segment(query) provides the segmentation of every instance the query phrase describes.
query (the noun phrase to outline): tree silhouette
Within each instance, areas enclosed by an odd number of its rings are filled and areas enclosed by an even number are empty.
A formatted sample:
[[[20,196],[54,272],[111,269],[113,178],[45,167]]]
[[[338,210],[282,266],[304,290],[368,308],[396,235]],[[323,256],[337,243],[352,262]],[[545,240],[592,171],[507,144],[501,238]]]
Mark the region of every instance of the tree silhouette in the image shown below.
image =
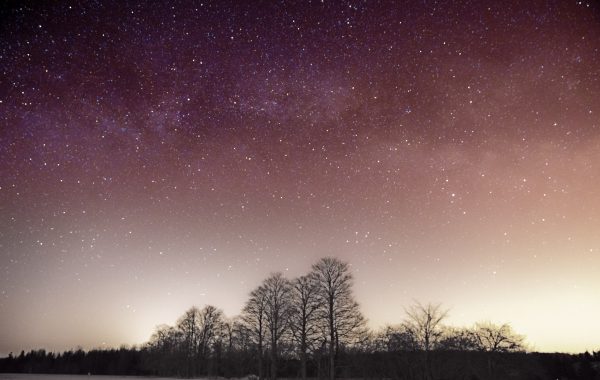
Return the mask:
[[[514,332],[509,324],[496,325],[489,322],[481,322],[476,324],[473,330],[473,335],[475,339],[477,349],[490,352],[512,352],[525,350],[523,344],[524,338]]]
[[[290,297],[291,288],[290,283],[280,272],[272,275],[264,281],[262,286],[264,289],[266,297],[266,302],[265,313],[267,325],[267,329],[270,339],[270,361],[271,367],[270,376],[271,380],[277,379],[277,364],[279,352],[279,343],[283,336],[289,328],[289,320],[292,309]]]
[[[143,347],[85,351],[79,350],[56,353],[37,350],[0,359],[0,372],[157,376],[186,377],[248,377],[257,369],[260,378],[265,378],[265,363],[269,364],[268,378],[275,380],[279,376],[291,378],[300,375],[303,379],[322,376],[321,367],[331,380],[339,373],[339,377],[349,377],[428,380],[437,378],[492,379],[514,378],[519,379],[550,378],[591,379],[600,378],[600,352],[578,355],[525,353],[524,338],[514,332],[508,324],[496,325],[485,321],[470,328],[442,326],[448,312],[439,305],[415,303],[406,309],[406,317],[403,323],[393,327],[389,326],[376,334],[368,331],[352,292],[352,276],[349,264],[334,258],[323,258],[313,265],[308,274],[290,281],[280,273],[272,274],[251,292],[240,316],[229,319],[216,306],[192,307],[184,312],[174,326],[159,325]],[[263,360],[268,352],[269,361]],[[315,360],[309,360],[311,352]]]
[[[488,352],[487,358],[488,368],[488,376],[492,377],[495,371],[497,364],[497,353],[502,352],[515,352],[524,350],[523,341],[523,337],[513,332],[512,328],[508,324],[496,325],[489,322],[481,322],[476,324],[472,332],[476,346],[478,350]]]
[[[200,310],[194,306],[187,310],[177,322],[177,328],[181,334],[183,346],[182,348],[185,359],[186,374],[191,377],[195,372],[195,363],[198,350],[199,334],[200,326],[199,328]]]
[[[406,310],[407,318],[404,323],[407,330],[412,334],[420,349],[424,351],[424,369],[425,379],[433,378],[431,361],[432,361],[431,351],[437,346],[443,335],[442,322],[447,316],[447,311],[442,309],[440,304],[431,304],[423,305],[418,302],[416,302]]]
[[[325,329],[328,341],[329,367],[329,380],[335,379],[335,358],[339,350],[340,344],[349,341],[364,329],[366,322],[352,293],[352,285],[353,279],[347,263],[332,257],[327,257],[321,259],[313,265],[311,275],[315,280],[318,291],[318,297],[321,304],[320,316],[325,323]]]
[[[263,366],[264,340],[266,328],[266,312],[267,302],[266,289],[262,285],[250,292],[250,296],[242,312],[242,320],[256,346],[257,356],[258,375],[260,380],[263,380]]]
[[[222,311],[211,305],[207,305],[199,312],[197,324],[198,325],[197,352],[199,362],[202,367],[206,366],[210,355],[214,350],[216,344],[220,343],[224,333],[224,319]],[[202,371],[203,367],[199,370]]]
[[[301,276],[292,282],[291,294],[292,310],[290,321],[293,339],[297,345],[300,361],[300,373],[303,380],[307,378],[307,360],[308,352],[320,337],[318,313],[320,305],[318,295],[318,288],[314,276]]]

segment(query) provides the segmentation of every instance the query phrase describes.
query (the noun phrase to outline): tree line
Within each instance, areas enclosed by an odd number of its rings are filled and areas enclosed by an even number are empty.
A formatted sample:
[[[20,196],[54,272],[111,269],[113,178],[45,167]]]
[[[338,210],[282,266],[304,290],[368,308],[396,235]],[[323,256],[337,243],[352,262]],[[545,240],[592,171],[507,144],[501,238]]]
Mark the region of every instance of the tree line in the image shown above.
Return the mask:
[[[234,367],[244,369],[246,373],[256,374],[259,379],[266,378],[277,379],[282,361],[288,366],[291,359],[298,360],[299,377],[306,379],[311,365],[311,375],[316,370],[320,376],[335,378],[336,360],[342,350],[356,349],[367,342],[369,335],[365,319],[352,293],[352,276],[347,263],[334,258],[323,258],[313,265],[310,273],[292,280],[287,279],[280,273],[272,274],[251,292],[240,316],[228,319],[219,308],[209,305],[200,309],[193,307],[186,311],[174,326],[158,326],[146,347],[156,355],[157,373],[179,371],[179,376],[214,375],[221,373],[224,359],[239,360]]]
[[[574,378],[593,379],[599,372],[600,353],[589,354],[580,365],[577,356],[555,356],[551,361],[543,354],[526,354],[524,337],[514,332],[508,324],[498,325],[487,322],[478,323],[469,328],[450,327],[443,324],[449,312],[440,305],[415,303],[407,309],[404,321],[396,326],[388,326],[378,331],[370,330],[353,294],[353,278],[348,263],[327,256],[315,263],[308,274],[289,280],[280,273],[273,273],[251,292],[239,316],[228,318],[215,306],[191,307],[179,318],[174,326],[162,325],[156,328],[149,341],[140,348],[112,350],[75,351],[56,355],[42,350],[0,360],[0,371],[63,373],[80,373],[193,377],[241,377],[252,375],[259,379],[285,377],[330,379],[351,377],[425,380],[459,378],[470,379],[518,378],[555,378],[572,368]]]

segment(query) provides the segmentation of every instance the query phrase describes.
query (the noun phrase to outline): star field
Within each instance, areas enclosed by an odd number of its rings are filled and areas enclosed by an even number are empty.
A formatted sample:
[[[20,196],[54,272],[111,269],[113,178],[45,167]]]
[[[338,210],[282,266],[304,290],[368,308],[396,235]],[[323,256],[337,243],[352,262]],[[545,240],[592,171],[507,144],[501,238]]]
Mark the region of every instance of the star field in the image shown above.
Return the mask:
[[[589,333],[600,312],[600,235],[600,17],[598,5],[587,1],[461,2],[411,1],[401,4],[383,1],[235,2],[164,2],[102,1],[32,5],[4,4],[0,20],[0,354],[38,346],[57,349],[140,343],[148,339],[154,325],[173,322],[189,305],[215,304],[231,316],[238,314],[250,290],[271,272],[280,270],[290,277],[301,275],[321,256],[334,255],[350,262],[354,271],[358,301],[373,327],[399,322],[412,299],[441,302],[451,308],[450,321],[466,325],[482,319],[511,323],[540,351],[580,351],[599,348],[600,334]]]

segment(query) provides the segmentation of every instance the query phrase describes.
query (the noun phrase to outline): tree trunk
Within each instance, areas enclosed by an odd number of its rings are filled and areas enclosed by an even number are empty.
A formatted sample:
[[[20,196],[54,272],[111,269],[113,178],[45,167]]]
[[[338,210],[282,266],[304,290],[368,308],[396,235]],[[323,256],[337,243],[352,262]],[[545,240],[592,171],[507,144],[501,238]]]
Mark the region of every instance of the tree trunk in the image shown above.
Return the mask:
[[[271,380],[276,380],[277,378],[277,345],[275,340],[272,340],[271,348],[272,346],[270,358],[271,360]]]
[[[334,380],[335,378],[335,361],[334,354],[335,350],[334,349],[334,345],[333,341],[331,341],[329,347],[329,378],[330,380]]]
[[[329,353],[329,380],[335,380],[335,360],[334,356],[335,350],[335,339],[334,316],[334,302],[333,295],[331,295],[329,301],[329,328],[330,332]]]
[[[428,349],[425,352],[425,377],[427,380],[431,380],[431,376],[430,353]]]
[[[301,344],[300,360],[301,368],[301,378],[302,380],[306,380],[307,373],[306,368],[306,344],[304,336],[303,337]]]
[[[322,365],[324,348],[326,344],[326,341],[324,341],[321,346],[317,352],[317,375],[318,379],[324,379]]]
[[[258,349],[258,374],[259,380],[263,380],[263,347],[262,336],[259,336]]]

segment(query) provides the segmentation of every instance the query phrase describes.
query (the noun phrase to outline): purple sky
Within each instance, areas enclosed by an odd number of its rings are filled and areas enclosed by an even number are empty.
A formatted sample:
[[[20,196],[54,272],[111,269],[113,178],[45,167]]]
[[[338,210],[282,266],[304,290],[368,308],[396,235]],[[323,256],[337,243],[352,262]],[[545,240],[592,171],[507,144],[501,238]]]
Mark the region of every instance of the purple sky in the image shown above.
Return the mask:
[[[57,350],[143,343],[158,323],[173,323],[190,305],[215,304],[231,316],[238,314],[250,290],[271,272],[282,271],[291,278],[306,273],[317,259],[330,254],[352,263],[356,296],[373,329],[401,322],[412,300],[441,302],[450,309],[449,324],[467,326],[481,320],[508,322],[538,351],[580,351],[600,348],[600,144],[600,6],[589,1],[393,1],[223,2],[51,2],[37,6],[4,5],[0,17],[0,353],[40,347]]]

